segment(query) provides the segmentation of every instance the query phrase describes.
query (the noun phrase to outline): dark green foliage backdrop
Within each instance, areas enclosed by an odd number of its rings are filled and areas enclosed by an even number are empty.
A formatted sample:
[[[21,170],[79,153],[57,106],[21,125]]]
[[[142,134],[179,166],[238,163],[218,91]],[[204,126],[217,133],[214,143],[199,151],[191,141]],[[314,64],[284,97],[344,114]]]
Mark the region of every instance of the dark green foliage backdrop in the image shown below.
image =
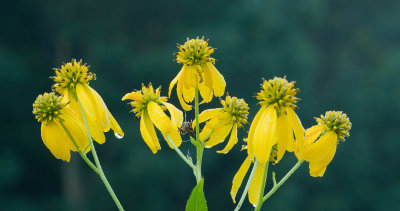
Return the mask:
[[[162,93],[166,96],[169,83],[178,72],[180,66],[173,62],[176,43],[183,43],[187,37],[205,36],[217,50],[213,56],[218,60],[216,65],[227,81],[227,90],[230,95],[242,97],[249,103],[251,120],[259,108],[253,96],[259,89],[262,77],[285,76],[290,80],[295,80],[301,91],[298,113],[305,127],[313,126],[315,117],[327,110],[344,110],[353,123],[350,139],[339,145],[334,159],[323,178],[311,178],[308,174],[308,166],[304,165],[264,206],[264,210],[398,210],[400,197],[399,163],[400,73],[400,1],[390,0],[375,1],[371,0],[335,0],[326,1],[312,0],[290,1],[269,0],[201,1],[76,1],[39,1],[19,0],[3,2],[0,8],[0,72],[2,144],[0,148],[0,210],[112,210],[116,208],[100,180],[74,153],[71,164],[56,160],[45,147],[40,138],[40,124],[33,118],[31,105],[38,94],[50,91],[52,69],[73,58],[82,59],[90,65],[99,79],[90,84],[99,92],[126,134],[124,139],[118,140],[109,132],[106,144],[97,147],[106,173],[126,210],[183,210],[188,196],[195,184],[192,172],[162,140],[162,151],[154,156],[141,139],[139,132],[139,122],[130,111],[130,107],[120,100],[125,93],[140,88],[141,82],[163,87]],[[206,151],[204,160],[205,190],[210,210],[232,210],[234,206],[229,195],[232,178],[246,155],[238,144],[227,156],[214,153],[220,146]],[[293,154],[288,154],[280,164],[272,167],[279,178],[296,162]],[[200,106],[203,110],[220,104],[215,100],[213,104]],[[188,151],[191,142],[184,142],[182,148],[184,152]],[[178,105],[175,90],[170,101]],[[245,137],[249,124],[240,133],[240,138]],[[242,210],[251,210],[247,200]],[[193,112],[187,112],[187,119],[193,118]]]

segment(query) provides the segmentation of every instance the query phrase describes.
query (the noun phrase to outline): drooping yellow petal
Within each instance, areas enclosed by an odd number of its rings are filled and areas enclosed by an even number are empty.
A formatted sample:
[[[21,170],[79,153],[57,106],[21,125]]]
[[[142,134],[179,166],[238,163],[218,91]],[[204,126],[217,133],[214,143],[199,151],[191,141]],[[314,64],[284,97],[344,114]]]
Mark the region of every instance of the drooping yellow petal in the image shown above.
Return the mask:
[[[105,142],[105,136],[102,129],[101,125],[96,122],[90,121],[88,119],[88,123],[87,121],[89,128],[91,137],[98,143],[100,144],[104,144]]]
[[[277,116],[275,108],[273,105],[270,105],[264,113],[260,119],[254,132],[253,148],[255,155],[260,163],[264,164],[268,161],[272,147],[276,142],[276,128]]]
[[[296,138],[296,142],[299,141],[301,141],[300,142],[304,140],[304,129],[302,125],[300,120],[292,108],[288,108],[286,109],[287,113],[289,122],[290,123],[292,127]]]
[[[327,153],[324,158],[319,161],[313,161],[309,163],[309,171],[311,176],[316,177],[322,177],[328,165],[332,160],[334,156],[336,151],[336,147],[334,148],[328,152]]]
[[[197,70],[195,66],[189,66],[184,70],[186,70],[184,76],[185,82],[184,80],[185,85],[184,88],[188,89],[196,87],[198,82],[198,75]]]
[[[171,92],[173,88],[180,78],[181,76],[182,71],[183,73],[183,68],[185,68],[185,65],[184,65],[178,74],[171,82],[169,88],[168,96],[170,99],[171,93]]]
[[[329,152],[337,147],[337,134],[333,131],[331,131],[321,137],[316,141],[312,143],[305,145],[303,155],[304,159],[310,162],[313,161],[318,161],[322,159],[326,156],[327,152]]]
[[[61,118],[64,120],[63,123],[70,133],[78,146],[78,150],[70,138],[66,142],[69,146],[72,151],[83,150],[89,146],[89,139],[87,130],[82,120],[76,117],[78,116],[69,108],[67,107],[63,109],[63,113]]]
[[[82,84],[78,84],[76,87],[76,91],[83,108],[89,121],[97,122],[98,119],[97,112],[96,100],[95,100],[93,95],[89,88],[88,89],[87,85],[83,86]]]
[[[171,117],[171,121],[172,121],[175,127],[181,127],[183,120],[183,113],[173,105],[169,103],[165,102],[162,103],[165,105],[169,112]]]
[[[238,141],[237,134],[237,126],[236,123],[233,127],[230,138],[226,146],[223,150],[217,151],[217,153],[221,153],[225,154],[229,152]]]
[[[55,122],[50,120],[47,124],[43,122],[41,126],[41,133],[42,139],[45,145],[50,151],[57,159],[61,159],[68,162],[70,161],[70,146],[67,142],[71,140],[70,139],[62,127]]]
[[[258,124],[260,119],[264,113],[267,107],[266,106],[262,106],[260,110],[258,112],[254,118],[252,122],[249,130],[247,142],[248,144],[248,154],[250,155],[254,155],[254,148],[253,144],[254,136],[254,132]]]
[[[172,130],[167,134],[172,140],[177,147],[179,147],[180,146],[182,141],[181,136],[177,128],[173,130]],[[168,140],[167,142],[171,149],[173,149],[173,147],[169,142]],[[163,133],[164,139],[167,140],[166,134]]]
[[[277,154],[277,158],[275,162],[276,163],[278,163],[282,158],[286,151],[288,147],[291,143],[289,143],[290,139],[289,136],[291,136],[293,137],[291,128],[289,122],[288,122],[286,114],[282,113],[279,117],[277,121],[276,131],[277,141],[277,146],[278,150]]]
[[[235,175],[232,182],[232,187],[230,192],[233,202],[236,203],[235,198],[239,188],[241,188],[240,187],[245,176],[246,175],[251,164],[251,161],[249,155],[245,160],[240,167],[238,171]]]
[[[206,103],[211,101],[213,97],[213,93],[212,89],[206,86],[204,82],[200,83],[199,84],[199,90],[201,95],[203,99],[201,103],[200,104]]]
[[[150,102],[149,101],[147,110],[150,118],[154,125],[163,133],[168,133],[174,128],[172,122],[164,112],[159,105],[154,102]]]
[[[195,97],[195,88],[192,87],[188,88],[188,89],[183,86],[182,89],[183,87],[182,91],[184,100],[186,100],[184,101],[188,103],[192,102]]]
[[[216,97],[220,97],[224,95],[226,83],[223,76],[220,74],[213,64],[209,62],[207,65],[208,69],[210,70],[213,82],[213,87],[214,93]]]
[[[110,129],[110,124],[109,115],[108,117],[109,112],[107,107],[100,95],[93,89],[89,86],[88,87],[91,92],[95,100],[97,110],[98,120],[102,128],[103,133],[104,132],[108,132]]]
[[[260,195],[261,190],[261,186],[263,177],[264,170],[265,168],[265,164],[263,164],[259,163],[256,168],[254,175],[249,188],[248,193],[249,202],[254,205],[257,205]]]
[[[122,138],[124,135],[124,133],[121,128],[117,122],[108,110],[107,109],[108,114],[108,118],[110,122],[110,126],[111,128],[114,132],[115,135],[116,133],[118,137]]]
[[[209,140],[206,142],[205,146],[206,148],[210,148],[224,141],[225,139],[229,134],[232,128],[232,124],[227,124],[229,125],[225,125],[219,128],[214,130],[214,131],[211,135]]]
[[[187,104],[184,100],[183,97],[183,87],[182,74],[180,74],[180,79],[178,80],[177,89],[177,93],[179,101],[181,105],[184,110],[189,111],[192,109],[192,106]]]
[[[154,154],[156,153],[158,149],[161,149],[160,145],[159,147],[159,142],[157,138],[156,133],[152,124],[150,118],[147,114],[143,114],[141,117],[140,122],[140,130],[143,138],[145,142]]]
[[[202,67],[204,71],[203,76],[203,78],[205,85],[206,86],[211,89],[213,89],[213,81],[212,74],[207,65],[203,65]]]

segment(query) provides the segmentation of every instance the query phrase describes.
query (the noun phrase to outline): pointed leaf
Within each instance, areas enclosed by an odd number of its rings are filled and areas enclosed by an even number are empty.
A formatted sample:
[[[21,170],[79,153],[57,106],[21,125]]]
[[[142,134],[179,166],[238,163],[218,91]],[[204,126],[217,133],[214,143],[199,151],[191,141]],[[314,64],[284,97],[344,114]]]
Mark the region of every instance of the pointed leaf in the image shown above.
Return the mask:
[[[187,202],[186,209],[186,211],[208,211],[206,201],[203,190],[204,179],[201,179],[201,180],[195,187],[192,191],[192,192]]]

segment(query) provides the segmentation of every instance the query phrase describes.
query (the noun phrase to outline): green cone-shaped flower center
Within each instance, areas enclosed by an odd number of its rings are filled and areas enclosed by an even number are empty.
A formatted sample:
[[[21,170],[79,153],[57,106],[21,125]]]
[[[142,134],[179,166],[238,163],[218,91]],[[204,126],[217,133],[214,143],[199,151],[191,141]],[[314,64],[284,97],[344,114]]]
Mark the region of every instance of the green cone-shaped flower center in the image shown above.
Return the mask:
[[[333,131],[337,133],[338,137],[341,141],[345,141],[345,137],[350,136],[349,132],[352,126],[352,124],[346,114],[341,111],[327,111],[324,116],[322,115],[321,114],[320,118],[316,118],[316,120],[319,125],[323,125],[325,126],[325,130],[326,132],[331,131]]]
[[[44,93],[43,95],[39,95],[35,101],[33,105],[33,115],[34,113],[36,119],[40,122],[44,122],[51,121],[58,118],[62,113],[61,109],[62,110],[67,104],[68,103],[62,103],[62,98],[61,96],[57,96],[56,94],[52,92],[53,93]]]
[[[205,64],[208,62],[215,63],[215,59],[210,57],[210,55],[214,52],[214,48],[208,46],[208,40],[204,41],[204,37],[200,39],[199,38],[187,40],[184,45],[178,45],[179,52],[175,53],[175,56],[177,56],[176,62],[186,65],[190,66],[195,65],[200,65],[200,66]]]
[[[228,95],[225,100],[221,100],[221,104],[223,105],[223,111],[228,113],[232,115],[233,117],[233,124],[238,124],[241,128],[242,124],[247,124],[247,118],[249,108],[247,103],[242,99],[238,99],[237,97],[231,97]]]

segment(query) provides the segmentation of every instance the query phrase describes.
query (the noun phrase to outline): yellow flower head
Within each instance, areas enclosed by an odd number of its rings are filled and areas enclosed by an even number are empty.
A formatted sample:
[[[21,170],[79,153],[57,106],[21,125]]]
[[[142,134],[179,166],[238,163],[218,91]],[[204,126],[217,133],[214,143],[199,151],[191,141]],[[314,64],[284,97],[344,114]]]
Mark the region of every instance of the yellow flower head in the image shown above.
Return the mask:
[[[186,103],[192,102],[195,96],[195,90],[198,88],[203,99],[202,103],[209,102],[212,100],[213,96],[220,97],[224,94],[226,84],[224,78],[214,66],[215,59],[209,56],[214,52],[213,48],[208,46],[208,39],[206,42],[203,37],[189,40],[183,45],[177,45],[180,51],[175,54],[177,57],[176,62],[184,65],[178,75],[172,81],[169,88],[169,97],[174,86],[177,84],[177,94],[182,107],[186,110],[191,110],[191,106]]]
[[[257,98],[260,102],[261,108],[255,117],[250,127],[248,138],[249,154],[254,154],[260,163],[264,164],[269,160],[274,160],[277,164],[281,159],[286,151],[292,152],[294,150],[295,142],[294,135],[297,141],[304,139],[304,130],[299,119],[293,109],[298,107],[294,104],[300,99],[294,96],[298,93],[298,89],[294,88],[295,82],[289,82],[284,78],[275,77],[274,79],[268,81],[264,80],[261,91],[257,94]],[[273,154],[271,158],[271,151],[274,146],[277,150],[276,155],[276,160]]]
[[[214,146],[224,141],[231,131],[231,135],[227,145],[223,150],[217,151],[219,153],[228,153],[238,141],[237,134],[237,128],[242,126],[242,124],[247,124],[247,117],[249,108],[247,104],[243,99],[239,99],[236,97],[231,97],[227,95],[225,100],[221,100],[222,108],[204,110],[199,116],[199,123],[207,121],[207,122],[200,134],[200,141],[206,141],[205,147],[209,148]],[[193,127],[196,125],[193,123]]]
[[[74,90],[77,85],[80,84],[86,84],[91,80],[96,80],[96,75],[90,72],[88,72],[89,68],[86,64],[82,64],[82,60],[81,59],[78,63],[75,59],[72,59],[71,62],[62,65],[60,69],[54,68],[54,70],[57,76],[51,77],[55,83],[56,82],[53,86],[53,89],[57,91],[59,93],[64,93],[64,90],[70,90],[70,91]]]
[[[132,112],[136,113],[136,117],[140,117],[140,131],[145,142],[154,154],[161,149],[153,124],[160,130],[166,140],[168,135],[171,138],[175,145],[179,147],[181,143],[181,138],[178,129],[182,124],[183,118],[183,113],[181,111],[171,104],[166,102],[167,98],[160,96],[161,88],[154,90],[152,85],[150,83],[148,87],[142,85],[142,90],[132,92],[125,95],[121,100],[133,100],[129,104],[133,107]],[[171,118],[164,113],[167,109],[171,117]],[[169,145],[172,149],[173,146]]]
[[[33,105],[33,113],[38,121],[42,122],[41,129],[41,133],[42,139],[45,145],[56,158],[69,162],[70,158],[70,151],[84,150],[89,151],[88,144],[89,146],[88,138],[88,134],[81,120],[78,119],[76,114],[67,105],[67,103],[62,102],[62,97],[58,96],[54,93],[46,93],[38,96]],[[70,133],[71,137],[67,134],[66,130]]]
[[[51,77],[55,83],[53,89],[63,96],[63,102],[68,102],[71,109],[83,119],[83,118],[79,104],[77,100],[79,98],[86,116],[91,136],[94,140],[100,144],[104,144],[105,140],[104,132],[108,132],[111,128],[117,138],[123,138],[124,133],[117,122],[111,114],[100,95],[95,90],[89,86],[88,82],[91,80],[96,79],[95,74],[88,72],[90,67],[83,63],[81,59],[78,63],[74,58],[72,61],[62,65],[60,69],[54,68],[56,75],[57,76]]]
[[[328,165],[332,160],[336,151],[338,139],[344,141],[344,137],[349,136],[349,131],[352,125],[347,115],[340,111],[327,111],[323,117],[321,114],[321,118],[315,118],[318,124],[308,129],[305,133],[305,137],[304,141],[298,143],[301,147],[299,153],[299,155],[303,157],[303,159],[309,162],[310,175],[314,177],[322,177]]]

